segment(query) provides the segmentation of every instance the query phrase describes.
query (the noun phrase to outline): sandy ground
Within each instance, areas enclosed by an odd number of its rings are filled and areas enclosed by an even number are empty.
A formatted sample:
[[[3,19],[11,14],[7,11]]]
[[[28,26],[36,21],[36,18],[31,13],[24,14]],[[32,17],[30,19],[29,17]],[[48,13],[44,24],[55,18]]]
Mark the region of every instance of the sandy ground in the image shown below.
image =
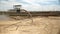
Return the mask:
[[[31,19],[31,18],[21,20],[16,20],[10,19],[12,20],[7,20],[1,21],[0,19],[0,34],[60,34],[60,17],[58,17],[54,16],[56,17],[52,16],[46,17],[38,16],[37,17],[33,17],[32,20],[33,18],[33,23]],[[18,28],[16,31],[17,26]],[[15,23],[16,23],[16,24],[15,25]],[[14,25],[11,25],[12,24]]]

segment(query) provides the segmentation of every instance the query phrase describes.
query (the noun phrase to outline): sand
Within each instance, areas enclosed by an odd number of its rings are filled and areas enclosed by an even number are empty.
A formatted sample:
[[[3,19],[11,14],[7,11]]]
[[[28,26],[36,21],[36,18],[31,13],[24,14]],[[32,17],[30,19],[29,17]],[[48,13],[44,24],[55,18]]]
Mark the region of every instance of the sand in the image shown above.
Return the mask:
[[[32,18],[33,19],[33,24],[31,18],[23,19],[23,20],[14,20],[14,19],[11,19],[11,20],[4,20],[4,21],[0,21],[0,34],[60,34],[60,17],[57,17],[57,16],[42,17],[42,16],[37,16]],[[17,26],[18,26],[18,29],[16,30]],[[11,24],[15,24],[15,25],[11,25]],[[16,23],[16,24],[15,24]],[[10,25],[11,25],[11,26]]]

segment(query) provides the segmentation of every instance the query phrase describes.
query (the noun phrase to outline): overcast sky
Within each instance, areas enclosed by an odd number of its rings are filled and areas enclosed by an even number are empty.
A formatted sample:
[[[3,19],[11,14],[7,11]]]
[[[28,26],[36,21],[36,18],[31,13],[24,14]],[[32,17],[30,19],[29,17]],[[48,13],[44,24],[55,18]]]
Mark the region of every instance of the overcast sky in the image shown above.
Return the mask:
[[[0,10],[6,10],[14,8],[13,7],[13,5],[22,5],[22,8],[29,11],[60,11],[60,5],[59,0],[0,0]]]

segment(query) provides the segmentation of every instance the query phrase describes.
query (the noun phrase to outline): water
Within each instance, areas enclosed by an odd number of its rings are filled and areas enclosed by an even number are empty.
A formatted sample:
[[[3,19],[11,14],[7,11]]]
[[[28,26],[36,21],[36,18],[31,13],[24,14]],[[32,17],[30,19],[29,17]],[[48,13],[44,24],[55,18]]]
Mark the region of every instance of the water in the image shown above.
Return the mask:
[[[0,15],[0,20],[10,20],[10,17],[9,17],[5,15]]]

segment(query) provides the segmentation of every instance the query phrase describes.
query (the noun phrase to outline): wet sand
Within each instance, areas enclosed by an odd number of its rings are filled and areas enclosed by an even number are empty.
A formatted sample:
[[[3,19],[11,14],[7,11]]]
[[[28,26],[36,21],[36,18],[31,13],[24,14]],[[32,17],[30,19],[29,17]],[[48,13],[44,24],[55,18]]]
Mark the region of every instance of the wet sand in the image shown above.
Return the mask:
[[[22,20],[15,20],[9,17],[7,20],[1,21],[0,19],[0,34],[59,34],[60,30],[60,17],[55,16],[51,16],[47,17],[38,16],[36,17],[31,18],[33,19],[33,24],[31,21],[32,21],[30,18],[29,18]],[[10,26],[8,26],[15,23],[17,23],[17,24]],[[17,30],[16,31],[17,26],[19,26]],[[6,27],[8,28],[5,28]]]

